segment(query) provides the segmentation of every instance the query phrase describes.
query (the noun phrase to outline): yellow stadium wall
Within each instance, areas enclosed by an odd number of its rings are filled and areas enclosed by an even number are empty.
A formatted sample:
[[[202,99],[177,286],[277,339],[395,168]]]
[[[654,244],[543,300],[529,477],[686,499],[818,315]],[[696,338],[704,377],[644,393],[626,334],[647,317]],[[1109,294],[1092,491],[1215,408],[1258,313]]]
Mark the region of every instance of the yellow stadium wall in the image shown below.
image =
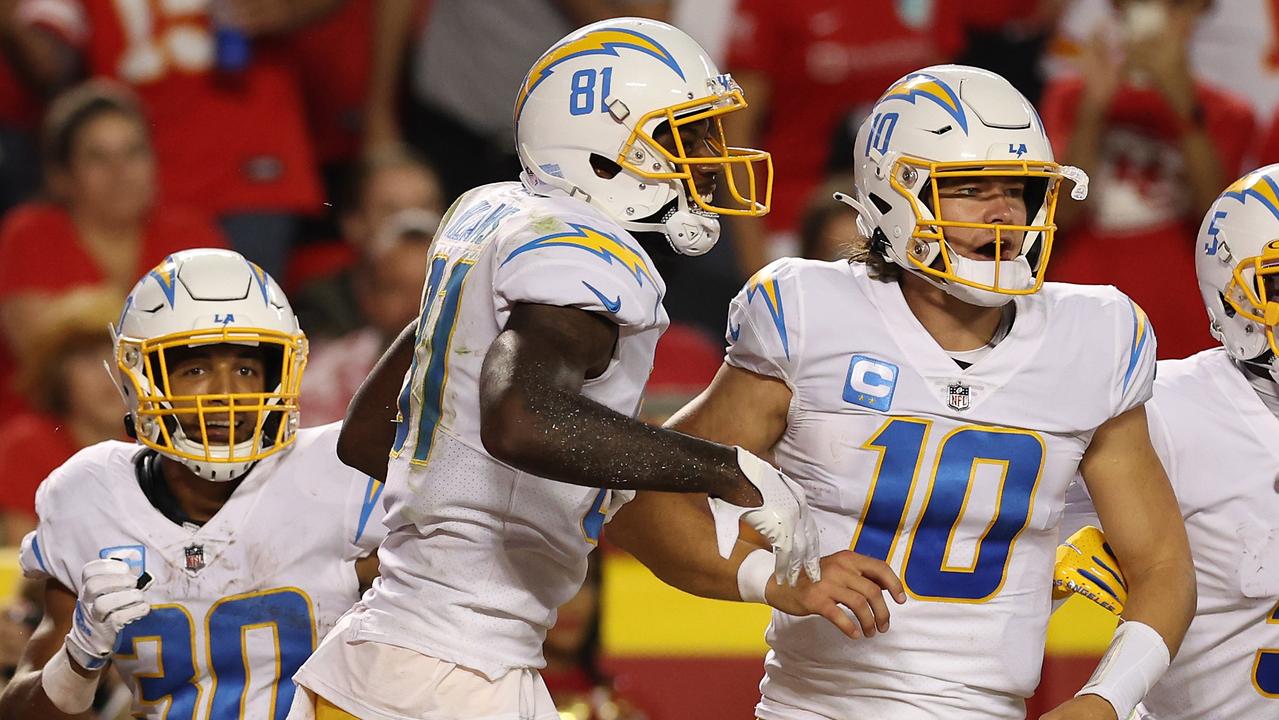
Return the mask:
[[[757,698],[763,657],[767,649],[763,639],[770,612],[762,606],[700,599],[664,585],[632,557],[621,552],[609,552],[605,557],[602,634],[607,667],[622,687],[651,711],[653,720],[674,720],[686,718],[750,718]],[[1047,656],[1039,692],[1029,705],[1031,718],[1069,697],[1085,682],[1109,641],[1116,623],[1114,617],[1084,600],[1071,599],[1053,616],[1049,629]]]

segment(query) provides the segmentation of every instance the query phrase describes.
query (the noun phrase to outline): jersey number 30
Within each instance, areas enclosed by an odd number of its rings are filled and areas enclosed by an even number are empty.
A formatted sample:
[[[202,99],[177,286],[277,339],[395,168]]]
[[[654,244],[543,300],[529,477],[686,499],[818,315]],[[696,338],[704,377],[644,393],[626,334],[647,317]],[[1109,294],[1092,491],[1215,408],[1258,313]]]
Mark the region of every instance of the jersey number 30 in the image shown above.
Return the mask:
[[[1013,544],[1028,522],[1045,455],[1044,441],[1035,433],[1003,428],[964,426],[950,431],[940,442],[931,479],[927,479],[927,496],[903,562],[902,581],[912,594],[921,598],[967,602],[984,602],[997,594],[1005,578]],[[932,422],[913,418],[892,418],[862,447],[880,454],[867,501],[851,545],[854,552],[888,561],[893,554],[920,475],[920,465]],[[951,547],[974,490],[978,467],[984,464],[996,466],[1001,473],[991,520],[976,542],[970,564],[950,564]]]
[[[208,673],[212,678],[212,692],[204,699],[196,653],[195,624],[187,609],[180,605],[156,605],[148,615],[124,628],[117,660],[137,660],[139,645],[154,644],[158,673],[135,671],[136,692],[142,704],[168,703],[167,720],[241,718],[251,711],[246,705],[250,667],[248,641],[250,631],[261,630],[271,634],[275,644],[273,706],[264,717],[285,720],[296,688],[291,678],[315,647],[315,625],[310,599],[298,588],[281,588],[227,597],[213,604],[204,620]],[[207,702],[207,711],[199,710]]]

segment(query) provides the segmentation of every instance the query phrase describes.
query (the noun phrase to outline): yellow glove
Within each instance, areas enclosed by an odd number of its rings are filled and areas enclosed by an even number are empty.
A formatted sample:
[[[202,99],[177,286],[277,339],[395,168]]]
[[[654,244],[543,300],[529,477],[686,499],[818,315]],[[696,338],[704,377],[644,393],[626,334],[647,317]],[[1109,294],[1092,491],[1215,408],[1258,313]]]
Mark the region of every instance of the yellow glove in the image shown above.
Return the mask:
[[[1085,526],[1072,535],[1065,543],[1057,546],[1053,579],[1053,599],[1067,598],[1072,593],[1082,595],[1116,615],[1121,614],[1127,597],[1127,586],[1117,560],[1106,542],[1103,532],[1095,526]]]

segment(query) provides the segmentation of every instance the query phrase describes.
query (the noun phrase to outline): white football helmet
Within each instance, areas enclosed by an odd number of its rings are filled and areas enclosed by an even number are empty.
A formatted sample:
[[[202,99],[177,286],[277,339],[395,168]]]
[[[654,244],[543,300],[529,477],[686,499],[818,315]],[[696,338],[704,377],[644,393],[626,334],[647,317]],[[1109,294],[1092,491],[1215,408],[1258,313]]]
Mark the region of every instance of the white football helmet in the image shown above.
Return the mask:
[[[307,354],[307,342],[281,289],[262,269],[234,251],[196,248],[171,255],[136,283],[113,330],[115,370],[138,442],[178,461],[204,479],[223,482],[242,476],[255,462],[292,444],[298,425],[298,396]],[[173,349],[225,343],[266,348],[266,392],[179,396],[170,391],[169,354]],[[211,423],[227,424],[232,432],[225,442],[210,442],[205,431]],[[237,443],[234,428],[248,422],[253,429],[251,438]],[[179,417],[197,417],[199,435],[179,423]]]
[[[517,95],[514,116],[517,151],[524,169],[522,179],[533,192],[559,191],[591,203],[631,231],[662,232],[678,252],[694,256],[707,252],[719,237],[719,214],[758,216],[768,213],[773,171],[768,152],[727,146],[720,117],[747,107],[739,87],[728,74],[721,74],[706,52],[682,31],[663,22],[634,18],[619,18],[588,25],[567,36],[534,63]],[[731,206],[716,206],[712,188],[698,187],[695,167],[718,166],[720,181],[726,183]],[[683,148],[677,128],[709,119],[708,149]],[[654,132],[668,122],[677,150],[672,153],[654,140]],[[607,178],[596,174],[602,160]]]
[[[1018,295],[1036,293],[1042,284],[1055,230],[1053,220],[1061,179],[1066,178],[1076,183],[1071,196],[1081,201],[1087,194],[1087,176],[1079,169],[1055,164],[1050,144],[1034,107],[1003,77],[981,69],[957,65],[927,67],[899,79],[876,103],[857,134],[854,196],[835,195],[858,211],[859,230],[871,241],[871,250],[970,304],[999,307]],[[1008,175],[1026,178],[1027,225],[963,222],[941,218],[936,179]],[[987,228],[996,232],[996,260],[980,261],[960,256],[944,237],[946,227]],[[1001,260],[1001,243],[1021,242],[1014,260]]]
[[[1276,342],[1275,327],[1279,320],[1279,165],[1270,165],[1250,173],[1228,187],[1209,208],[1198,233],[1196,249],[1196,269],[1201,295],[1209,316],[1211,333],[1234,359],[1267,371],[1272,379],[1279,383],[1279,346]]]

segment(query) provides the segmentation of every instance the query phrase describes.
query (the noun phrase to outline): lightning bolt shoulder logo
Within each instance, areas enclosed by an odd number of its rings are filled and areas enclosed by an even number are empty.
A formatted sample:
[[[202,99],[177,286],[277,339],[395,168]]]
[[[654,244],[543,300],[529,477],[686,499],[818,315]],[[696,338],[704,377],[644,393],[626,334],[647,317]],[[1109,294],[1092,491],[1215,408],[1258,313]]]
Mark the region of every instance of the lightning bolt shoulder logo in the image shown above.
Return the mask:
[[[581,37],[567,42],[549,51],[536,62],[526,77],[517,96],[514,118],[518,119],[531,92],[553,73],[555,66],[570,59],[588,55],[607,55],[618,57],[618,48],[628,48],[649,55],[668,67],[683,81],[685,76],[678,63],[669,51],[651,37],[635,31],[619,28],[603,28],[589,32]]]
[[[513,250],[502,263],[503,266],[525,252],[550,247],[570,247],[589,252],[610,265],[618,263],[632,275],[639,286],[644,286],[645,277],[651,285],[653,278],[643,257],[635,250],[613,235],[596,230],[587,226],[574,223],[568,223],[572,231],[543,236],[522,245]]]
[[[923,98],[936,104],[948,113],[956,122],[966,135],[968,131],[966,115],[957,95],[946,83],[935,77],[924,74],[917,74],[911,76],[891,89],[881,97],[877,104],[893,99],[900,99],[914,104],[917,98]]]
[[[1246,203],[1248,197],[1253,197],[1264,205],[1275,217],[1279,219],[1279,186],[1268,176],[1260,172],[1256,172],[1245,176],[1231,185],[1222,193],[1222,197],[1229,197],[1236,200],[1242,204]]]
[[[757,295],[761,297],[778,333],[785,356],[789,360],[789,345],[781,294],[778,280],[765,268],[757,273],[748,280],[746,288],[746,299],[748,306]]]

